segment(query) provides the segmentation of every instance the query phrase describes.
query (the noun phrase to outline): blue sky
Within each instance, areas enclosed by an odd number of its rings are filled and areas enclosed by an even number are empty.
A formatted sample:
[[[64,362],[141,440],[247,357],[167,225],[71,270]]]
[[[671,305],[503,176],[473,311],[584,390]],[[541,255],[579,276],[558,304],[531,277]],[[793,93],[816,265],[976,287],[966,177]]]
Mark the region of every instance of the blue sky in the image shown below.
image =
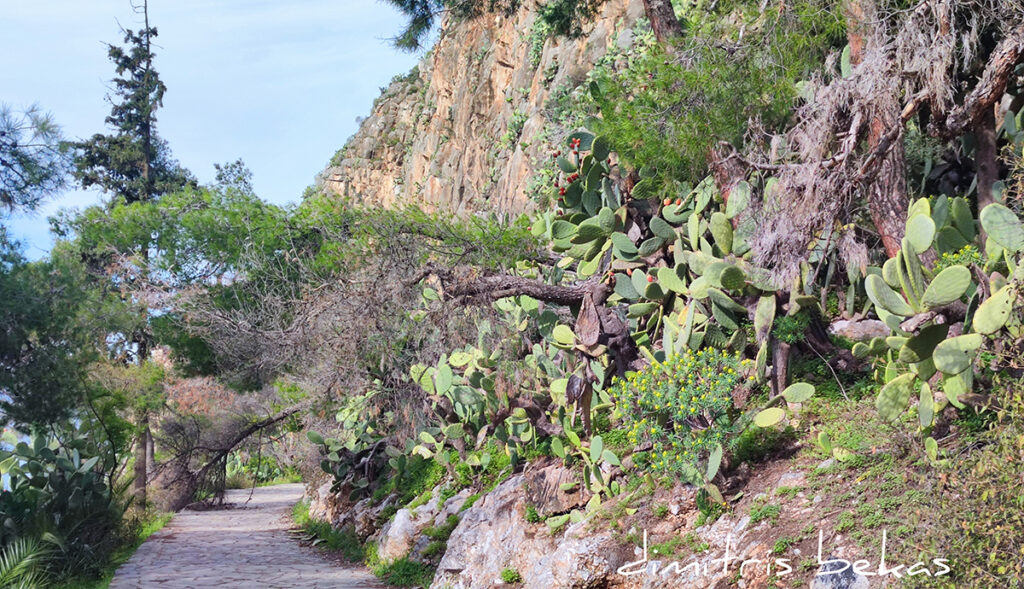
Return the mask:
[[[383,2],[355,0],[150,0],[150,21],[158,30],[156,67],[169,90],[158,116],[158,131],[169,142],[175,157],[203,182],[213,180],[213,164],[243,159],[253,172],[257,192],[264,199],[281,204],[297,200],[334,153],[356,129],[355,117],[367,115],[375,97],[394,75],[409,71],[419,57],[395,51],[386,40],[401,30],[402,16]],[[35,103],[51,113],[70,139],[104,131],[103,120],[110,110],[104,99],[113,72],[104,43],[122,42],[119,26],[141,28],[128,0],[0,0],[0,100],[16,109]],[[26,243],[26,254],[33,259],[45,254],[51,244],[46,217],[60,208],[85,206],[100,201],[98,192],[69,191],[48,202],[38,213],[5,220],[13,235]]]

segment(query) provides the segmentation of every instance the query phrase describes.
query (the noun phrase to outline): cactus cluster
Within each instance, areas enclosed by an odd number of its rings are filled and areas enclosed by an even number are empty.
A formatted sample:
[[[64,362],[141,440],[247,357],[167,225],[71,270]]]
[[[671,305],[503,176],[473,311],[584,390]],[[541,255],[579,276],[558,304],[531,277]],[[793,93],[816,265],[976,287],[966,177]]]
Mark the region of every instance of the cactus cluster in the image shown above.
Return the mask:
[[[1014,213],[1001,204],[988,205],[980,215],[981,227],[988,236],[985,250],[988,255],[984,264],[958,263],[950,260],[981,260],[960,254],[980,237],[977,225],[964,198],[919,199],[910,208],[900,251],[880,269],[875,268],[865,279],[865,289],[878,315],[893,331],[890,336],[855,345],[852,351],[856,357],[877,356],[884,358],[884,385],[877,396],[876,406],[883,417],[894,421],[907,409],[912,399],[918,399],[918,422],[927,431],[931,426],[935,415],[946,402],[962,407],[959,398],[972,390],[976,358],[988,337],[1004,329],[1016,330],[1021,321],[1013,313],[1022,277],[1015,257],[1024,247],[1024,227]],[[927,255],[946,255],[931,272],[921,260]],[[940,383],[945,398],[937,404],[933,396],[932,386]],[[973,277],[987,275],[989,280],[981,289]],[[962,323],[951,325],[947,318],[962,316]],[[1004,268],[1013,279],[1007,281],[997,270]]]

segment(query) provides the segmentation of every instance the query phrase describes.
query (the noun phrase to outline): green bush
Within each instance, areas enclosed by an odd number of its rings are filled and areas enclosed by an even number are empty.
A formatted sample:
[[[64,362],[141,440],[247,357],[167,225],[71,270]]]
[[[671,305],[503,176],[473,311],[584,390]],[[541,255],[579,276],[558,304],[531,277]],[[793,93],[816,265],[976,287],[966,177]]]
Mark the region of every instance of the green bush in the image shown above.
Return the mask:
[[[653,43],[640,52],[634,51],[628,66],[620,71],[606,69],[595,77],[601,92],[596,98],[604,122],[600,133],[607,137],[630,167],[654,170],[668,191],[674,183],[704,176],[710,151],[719,140],[740,144],[749,120],[757,120],[769,128],[783,128],[798,94],[797,83],[819,67],[828,51],[837,43],[845,43],[842,18],[836,13],[836,4],[817,0],[805,0],[759,9],[762,3],[742,0],[701,5],[688,11],[683,21],[687,32],[674,49],[665,49]]]
[[[121,541],[121,522],[122,510],[108,486],[98,456],[88,456],[89,443],[77,436],[60,445],[41,436],[34,436],[31,445],[22,441],[9,451],[0,451],[0,469],[8,478],[8,490],[0,494],[0,544],[0,549],[23,539],[34,541],[49,534],[58,539],[62,549],[48,560],[50,570],[57,576],[98,573]]]
[[[612,390],[618,410],[623,414],[631,443],[638,444],[643,437],[649,439],[653,446],[650,454],[651,466],[658,471],[680,475],[686,479],[692,479],[698,462],[719,445],[733,432],[732,393],[744,380],[743,372],[751,363],[738,355],[710,349],[695,352],[690,350],[632,374],[625,380],[615,379]]]

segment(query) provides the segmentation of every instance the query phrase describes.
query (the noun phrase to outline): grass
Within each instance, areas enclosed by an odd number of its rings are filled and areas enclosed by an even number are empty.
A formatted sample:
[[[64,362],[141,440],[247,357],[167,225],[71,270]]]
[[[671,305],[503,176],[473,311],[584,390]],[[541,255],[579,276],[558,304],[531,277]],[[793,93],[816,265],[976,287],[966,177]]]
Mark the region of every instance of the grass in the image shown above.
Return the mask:
[[[665,542],[651,546],[650,551],[652,555],[663,556],[671,556],[675,554],[684,543],[683,539],[679,537],[674,537]]]
[[[247,489],[253,487],[253,481],[251,477],[243,473],[239,473],[226,478],[225,485],[227,489]],[[301,474],[295,472],[279,476],[272,479],[256,483],[255,487],[263,487],[302,482]]]
[[[780,506],[773,504],[767,504],[759,506],[754,506],[750,508],[750,523],[753,525],[765,520],[769,520],[773,526],[777,523],[781,510]]]
[[[112,554],[110,560],[103,569],[103,573],[97,578],[73,578],[65,580],[55,585],[53,589],[106,589],[111,582],[117,569],[129,559],[143,542],[156,532],[163,528],[171,519],[173,514],[165,513],[158,513],[154,514],[147,514],[126,542]]]
[[[293,522],[314,538],[313,545],[322,550],[340,553],[346,560],[365,563],[377,577],[389,585],[401,587],[429,586],[434,576],[434,567],[404,558],[389,562],[381,561],[376,552],[375,543],[362,544],[350,528],[334,529],[329,523],[312,519],[309,515],[309,503],[301,500],[292,509]],[[458,516],[451,516],[444,525],[434,528],[429,528],[424,532],[434,540],[425,551],[423,555],[430,556],[441,553],[446,549],[445,541],[458,523]]]
[[[347,560],[355,562],[362,561],[366,555],[365,549],[351,529],[335,529],[327,522],[314,520],[309,515],[309,502],[301,501],[293,507],[292,516],[296,525],[313,538],[313,545],[320,549],[340,553]]]
[[[402,587],[428,587],[432,582],[434,575],[434,568],[411,560],[407,558],[401,558],[389,563],[379,563],[372,568],[372,572],[380,579],[390,585]]]

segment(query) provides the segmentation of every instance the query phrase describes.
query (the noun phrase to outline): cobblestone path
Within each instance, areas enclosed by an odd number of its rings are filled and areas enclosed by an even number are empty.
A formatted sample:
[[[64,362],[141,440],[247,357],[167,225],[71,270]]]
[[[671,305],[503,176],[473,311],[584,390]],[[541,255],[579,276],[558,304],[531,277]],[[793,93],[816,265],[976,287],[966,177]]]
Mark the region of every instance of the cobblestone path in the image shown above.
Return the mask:
[[[346,568],[330,562],[312,549],[298,545],[288,534],[291,508],[303,494],[302,484],[289,484],[256,489],[251,501],[245,505],[250,490],[228,490],[227,500],[236,508],[205,511],[182,511],[164,528],[151,536],[115,574],[109,589],[192,589],[213,588],[226,589],[257,588],[280,589],[300,588],[317,589],[359,589],[381,587],[372,575],[362,568]]]

